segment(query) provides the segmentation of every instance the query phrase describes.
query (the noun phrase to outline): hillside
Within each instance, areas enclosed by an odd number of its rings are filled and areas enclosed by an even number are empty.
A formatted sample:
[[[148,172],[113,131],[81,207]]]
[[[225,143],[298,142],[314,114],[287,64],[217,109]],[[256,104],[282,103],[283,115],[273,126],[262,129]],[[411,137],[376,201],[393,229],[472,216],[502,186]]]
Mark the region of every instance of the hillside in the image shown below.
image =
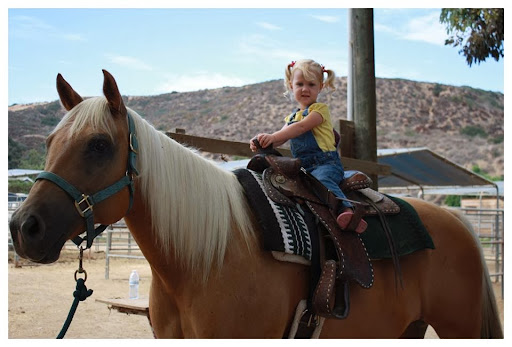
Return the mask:
[[[464,87],[460,87],[395,79],[377,79],[376,85],[377,101],[377,126],[378,148],[426,147],[469,169],[476,165],[492,176],[504,175],[504,94]],[[190,134],[229,140],[246,141],[258,133],[275,131],[281,128],[283,118],[295,107],[294,103],[283,97],[283,80],[277,80],[235,88],[229,87],[185,93],[172,93],[153,96],[130,96],[125,98],[126,105],[139,113],[160,130],[166,131],[175,128],[183,128]],[[9,107],[8,131],[11,144],[21,145],[24,153],[33,147],[40,151],[44,146],[44,138],[65,114],[58,101],[44,104],[16,105]],[[334,120],[346,118],[346,78],[337,78],[335,92],[321,94],[318,101],[329,103]]]

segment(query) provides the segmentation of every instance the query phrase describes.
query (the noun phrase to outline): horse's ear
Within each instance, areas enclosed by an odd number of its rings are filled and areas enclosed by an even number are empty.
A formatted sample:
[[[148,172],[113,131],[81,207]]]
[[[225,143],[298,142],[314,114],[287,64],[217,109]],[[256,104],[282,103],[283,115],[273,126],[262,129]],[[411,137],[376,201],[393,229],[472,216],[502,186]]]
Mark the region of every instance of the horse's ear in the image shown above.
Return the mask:
[[[73,88],[66,82],[60,73],[57,76],[57,90],[62,104],[68,112],[75,106],[80,103],[83,99],[79,94],[75,92]]]
[[[102,70],[104,75],[104,79],[103,92],[108,102],[109,108],[113,116],[122,115],[126,115],[126,109],[124,105],[122,97],[119,91],[115,80],[113,76],[106,70]]]

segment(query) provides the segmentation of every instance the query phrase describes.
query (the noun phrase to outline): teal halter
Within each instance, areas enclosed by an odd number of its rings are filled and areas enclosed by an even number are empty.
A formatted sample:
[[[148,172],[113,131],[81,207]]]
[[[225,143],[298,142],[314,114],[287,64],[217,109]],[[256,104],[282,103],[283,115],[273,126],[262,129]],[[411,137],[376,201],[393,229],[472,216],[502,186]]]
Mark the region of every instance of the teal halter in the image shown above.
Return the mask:
[[[95,230],[94,225],[93,206],[98,203],[114,195],[128,185],[130,196],[128,211],[132,208],[134,189],[133,180],[133,176],[139,174],[135,166],[138,144],[135,132],[135,127],[131,116],[127,113],[129,132],[129,153],[126,174],[119,180],[110,186],[92,195],[87,195],[82,193],[72,185],[61,177],[51,172],[43,171],[37,176],[36,181],[42,179],[49,180],[57,185],[72,197],[76,208],[81,217],[85,218],[87,227],[86,244],[86,249],[91,247],[94,239],[106,229],[108,225],[100,225]],[[86,239],[78,236],[71,240],[78,246]]]

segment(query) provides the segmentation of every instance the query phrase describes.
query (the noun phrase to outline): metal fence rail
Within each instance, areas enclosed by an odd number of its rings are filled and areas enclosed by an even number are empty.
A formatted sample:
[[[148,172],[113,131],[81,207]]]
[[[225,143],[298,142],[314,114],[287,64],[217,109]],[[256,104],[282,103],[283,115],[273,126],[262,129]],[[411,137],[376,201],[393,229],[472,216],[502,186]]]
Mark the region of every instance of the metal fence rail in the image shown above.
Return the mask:
[[[105,253],[106,257],[105,270],[105,279],[109,279],[110,262],[110,258],[144,259],[146,258],[142,254],[138,245],[125,225],[124,221],[121,221],[108,227],[104,233],[106,238],[105,243]]]
[[[475,232],[479,238],[491,277],[497,282],[501,282],[502,294],[503,297],[504,267],[504,209],[487,209],[465,208],[459,208],[472,224]]]

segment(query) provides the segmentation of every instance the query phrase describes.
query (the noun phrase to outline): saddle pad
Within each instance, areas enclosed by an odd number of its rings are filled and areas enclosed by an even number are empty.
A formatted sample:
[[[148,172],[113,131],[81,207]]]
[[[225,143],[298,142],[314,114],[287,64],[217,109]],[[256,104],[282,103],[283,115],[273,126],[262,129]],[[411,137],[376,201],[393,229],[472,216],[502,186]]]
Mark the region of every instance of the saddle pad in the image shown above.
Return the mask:
[[[265,193],[263,188],[262,175],[254,171],[246,169],[238,169],[233,172],[236,176],[244,188],[249,204],[261,227],[263,232],[264,250],[283,252],[287,254],[302,256],[310,262],[312,258],[312,250],[309,224],[304,214],[300,209],[278,204],[271,200]]]
[[[425,248],[435,249],[432,239],[413,207],[408,203],[401,199],[386,195],[400,207],[400,213],[395,215],[387,215],[386,220],[391,230],[397,253],[400,257]],[[391,258],[391,254],[389,249],[387,240],[378,216],[367,216],[363,219],[368,223],[368,228],[361,236],[371,259],[376,259]]]
[[[270,251],[275,251],[301,256],[310,261],[312,257],[312,237],[316,231],[316,226],[309,211],[277,204],[266,195],[262,187],[262,174],[246,169],[238,169],[233,172],[244,188],[249,204],[263,231],[264,249]],[[396,249],[399,256],[407,255],[415,251],[427,248],[434,249],[433,241],[412,206],[403,200],[389,196],[401,209],[400,214],[386,216],[392,233]],[[365,216],[365,220],[368,224],[367,230],[360,235],[365,245],[368,254],[371,259],[391,258],[387,240],[378,216]],[[313,243],[319,242],[313,238]]]

